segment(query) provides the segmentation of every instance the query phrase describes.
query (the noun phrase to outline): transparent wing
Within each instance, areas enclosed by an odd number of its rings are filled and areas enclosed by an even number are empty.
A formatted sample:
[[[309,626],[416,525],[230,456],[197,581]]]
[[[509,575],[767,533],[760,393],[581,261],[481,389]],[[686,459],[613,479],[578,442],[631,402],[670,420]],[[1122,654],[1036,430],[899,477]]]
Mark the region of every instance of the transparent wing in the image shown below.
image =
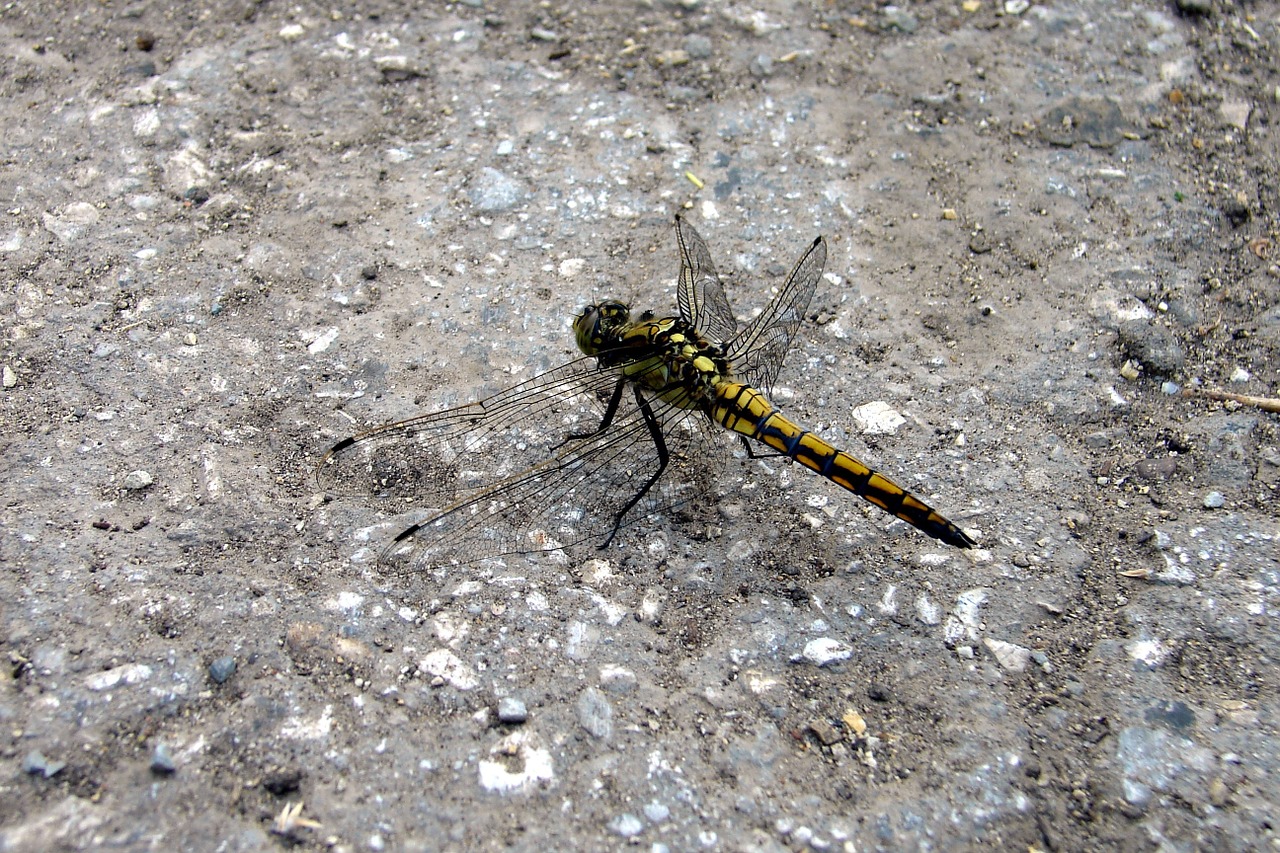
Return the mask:
[[[730,340],[737,331],[737,323],[705,243],[692,226],[677,215],[675,222],[681,260],[681,267],[677,294],[680,317],[694,326],[695,330],[715,344]]]
[[[630,384],[624,387],[608,429],[597,431],[620,377],[615,369],[598,370],[594,359],[581,359],[475,404],[383,426],[336,444],[317,469],[321,486],[342,493],[357,493],[392,498],[389,510],[424,509],[422,520],[406,528],[388,547],[383,559],[392,565],[423,570],[509,554],[553,550],[581,542],[606,543],[617,527],[682,503],[706,489],[718,466],[706,464],[725,455],[708,451],[707,420],[693,411],[643,397],[652,415],[652,428]],[[660,454],[652,429],[660,429],[668,460],[667,470],[633,506],[629,504],[660,468]]]
[[[336,494],[372,496],[389,500],[389,508],[432,507],[443,508],[475,488],[549,458],[570,433],[593,429],[603,412],[602,402],[613,389],[617,372],[600,368],[595,358],[581,358],[501,392],[485,400],[380,426],[338,442],[328,451],[316,470],[320,489]]]
[[[789,348],[800,326],[824,269],[826,254],[825,241],[819,236],[791,271],[783,288],[760,315],[728,343],[728,356],[735,376],[748,384],[770,392]]]

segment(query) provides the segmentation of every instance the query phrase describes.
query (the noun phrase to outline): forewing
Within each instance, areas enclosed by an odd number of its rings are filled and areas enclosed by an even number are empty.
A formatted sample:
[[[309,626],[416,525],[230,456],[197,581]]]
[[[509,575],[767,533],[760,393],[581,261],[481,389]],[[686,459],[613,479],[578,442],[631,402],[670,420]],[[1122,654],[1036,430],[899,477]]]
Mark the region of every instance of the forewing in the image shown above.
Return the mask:
[[[569,434],[594,429],[616,380],[616,370],[600,368],[595,358],[581,358],[478,402],[381,426],[338,442],[325,456],[316,470],[320,489],[339,495],[360,495],[388,499],[394,511],[417,507],[444,509],[479,489],[553,456]]]
[[[677,294],[680,317],[694,326],[695,330],[714,343],[729,341],[737,331],[737,324],[705,242],[692,226],[677,215],[675,222],[681,262],[681,267]]]
[[[398,568],[429,569],[509,554],[556,550],[586,540],[598,546],[608,540],[625,508],[624,525],[682,503],[703,492],[725,456],[723,448],[711,448],[709,427],[703,414],[645,395],[656,428],[662,432],[668,460],[667,470],[631,509],[626,506],[660,468],[659,449],[630,382],[625,385],[608,428],[600,431],[604,411],[620,380],[618,368],[598,369],[595,359],[582,359],[500,393],[484,401],[383,426],[339,442],[323,459],[317,473],[321,487],[336,494],[358,494],[387,499],[384,509],[394,513],[422,509],[421,520],[405,529],[385,550],[383,561]]]
[[[783,288],[758,317],[729,343],[728,356],[735,376],[747,383],[766,391],[771,391],[782,364],[807,310],[823,271],[826,258],[826,244],[822,237],[818,237],[791,271]]]
[[[581,543],[599,546],[608,542],[620,521],[621,527],[688,501],[706,490],[708,477],[719,469],[708,463],[708,436],[704,415],[654,400],[649,404],[667,449],[668,467],[635,504],[627,507],[660,468],[659,450],[635,397],[633,385],[626,387],[612,425],[600,434],[573,440],[558,455],[513,476],[405,530],[388,549],[385,559],[391,565],[426,570],[511,554],[551,551]]]

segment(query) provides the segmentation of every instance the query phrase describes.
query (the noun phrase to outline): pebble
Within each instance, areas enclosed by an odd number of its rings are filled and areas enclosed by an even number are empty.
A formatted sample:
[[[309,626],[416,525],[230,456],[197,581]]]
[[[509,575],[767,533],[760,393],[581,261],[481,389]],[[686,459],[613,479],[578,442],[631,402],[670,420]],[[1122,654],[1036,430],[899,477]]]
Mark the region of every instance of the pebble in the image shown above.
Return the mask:
[[[133,491],[143,490],[154,482],[152,475],[148,472],[144,470],[135,470],[126,475],[123,481],[123,486],[126,490]]]
[[[655,56],[655,63],[660,66],[667,66],[674,67],[686,64],[690,61],[690,57],[687,51],[680,49],[662,51]]]
[[[690,59],[706,59],[711,57],[712,53],[712,41],[707,37],[702,35],[692,34],[686,37],[683,47]]]
[[[1210,15],[1213,9],[1213,4],[1212,0],[1176,0],[1176,5],[1179,11],[1190,14],[1203,15]]]
[[[1164,457],[1156,459],[1141,459],[1135,465],[1135,474],[1145,480],[1167,480],[1173,477],[1177,471],[1177,459],[1172,457]]]
[[[16,373],[10,365],[7,364],[3,366],[2,375],[3,388],[10,389],[16,386],[18,381]]]
[[[759,79],[767,78],[772,75],[774,62],[772,58],[766,54],[759,54],[750,61],[748,67],[749,72],[755,77]]]
[[[47,779],[59,773],[66,766],[65,762],[50,760],[37,750],[33,750],[24,757],[21,765],[24,772],[33,775],[42,775]]]
[[[1182,346],[1172,334],[1161,326],[1146,320],[1128,320],[1118,327],[1119,342],[1122,350],[1142,364],[1150,373],[1166,376],[1176,373],[1185,366],[1186,354]]]
[[[153,773],[159,775],[170,775],[174,773],[177,768],[168,746],[162,743],[158,743],[155,747],[151,759],[150,768]]]
[[[993,655],[1002,668],[1011,672],[1021,672],[1026,669],[1031,658],[1031,650],[1015,644],[992,638],[985,638],[983,642],[988,651]]]
[[[644,827],[639,818],[629,813],[623,813],[610,821],[609,825],[609,830],[615,834],[624,838],[630,838],[634,837],[642,832]]]
[[[508,696],[499,700],[497,711],[499,721],[506,724],[522,724],[528,719],[528,713],[525,703],[513,697]]]
[[[906,424],[906,419],[886,402],[882,401],[874,401],[852,409],[851,414],[855,423],[864,435],[893,435],[902,425]]]
[[[1203,503],[1204,507],[1210,509],[1217,509],[1223,507],[1226,501],[1225,497],[1221,492],[1215,491],[1211,491],[1205,497]]]
[[[848,659],[852,656],[853,649],[846,644],[831,638],[818,638],[808,642],[805,646],[801,656],[803,660],[820,667]]]
[[[222,684],[229,680],[236,670],[237,666],[235,658],[230,656],[224,656],[216,659],[210,664],[208,670],[210,678],[217,684]]]
[[[644,812],[645,816],[651,823],[658,824],[665,822],[669,818],[670,812],[669,808],[664,804],[656,801],[652,801],[644,806]]]
[[[527,195],[526,189],[520,182],[501,171],[490,167],[484,167],[471,187],[468,195],[473,204],[478,210],[486,212],[500,212],[510,210],[518,205]]]
[[[888,5],[882,11],[881,29],[890,30],[895,29],[903,33],[909,34],[915,32],[918,27],[918,20],[909,12],[895,5]]]
[[[1072,96],[1049,110],[1042,119],[1039,126],[1040,135],[1044,141],[1054,146],[1069,147],[1082,142],[1093,148],[1111,148],[1118,144],[1130,129],[1119,106],[1109,98]]]
[[[612,736],[612,722],[613,710],[606,696],[598,689],[592,687],[586,689],[579,698],[577,705],[578,716],[580,725],[593,736],[600,739],[606,739]]]

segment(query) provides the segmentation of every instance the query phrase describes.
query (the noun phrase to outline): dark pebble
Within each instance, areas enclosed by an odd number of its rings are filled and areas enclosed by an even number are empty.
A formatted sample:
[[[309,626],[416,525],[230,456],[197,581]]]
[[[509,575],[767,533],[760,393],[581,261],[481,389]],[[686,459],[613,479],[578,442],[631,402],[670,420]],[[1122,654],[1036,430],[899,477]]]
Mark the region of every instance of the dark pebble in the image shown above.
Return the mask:
[[[237,666],[235,659],[230,656],[224,656],[213,661],[209,666],[209,674],[211,679],[218,684],[222,684],[229,680],[236,670]]]
[[[1190,707],[1180,701],[1165,700],[1158,702],[1144,710],[1144,719],[1149,723],[1163,725],[1176,731],[1185,731],[1191,728],[1195,722],[1194,714]]]
[[[1122,323],[1118,329],[1119,341],[1122,350],[1126,355],[1139,361],[1149,373],[1161,376],[1168,376],[1178,373],[1185,365],[1186,353],[1182,346],[1172,334],[1161,326],[1146,320],[1137,319]]]
[[[879,702],[886,702],[890,700],[891,696],[889,689],[884,684],[873,682],[868,686],[867,695],[871,700]]]
[[[1049,144],[1062,147],[1070,147],[1081,142],[1095,148],[1110,148],[1119,143],[1132,128],[1115,102],[1107,98],[1074,96],[1064,101],[1049,110],[1040,122],[1039,129],[1041,137]]]
[[[1246,205],[1233,198],[1225,201],[1222,206],[1222,213],[1231,225],[1237,228],[1247,223],[1251,218],[1251,211]]]
[[[503,697],[498,704],[497,713],[499,721],[505,724],[522,724],[528,719],[527,706],[521,701],[512,697]]]
[[[1135,472],[1138,477],[1147,480],[1166,480],[1172,478],[1177,472],[1177,459],[1170,457],[1162,457],[1164,458],[1139,460],[1135,466]]]
[[[66,767],[65,762],[51,760],[44,756],[41,752],[33,750],[26,755],[21,763],[23,771],[32,775],[43,775],[46,779],[52,777]]]
[[[294,793],[300,789],[300,785],[303,775],[301,769],[291,768],[276,771],[266,776],[262,783],[265,790],[276,796],[283,796]]]
[[[1184,13],[1194,15],[1208,15],[1212,12],[1213,6],[1212,0],[1176,0],[1176,5],[1179,10]]]
[[[165,776],[173,774],[177,768],[170,751],[166,744],[160,743],[155,746],[152,757],[150,767],[151,771],[157,775],[163,775]]]

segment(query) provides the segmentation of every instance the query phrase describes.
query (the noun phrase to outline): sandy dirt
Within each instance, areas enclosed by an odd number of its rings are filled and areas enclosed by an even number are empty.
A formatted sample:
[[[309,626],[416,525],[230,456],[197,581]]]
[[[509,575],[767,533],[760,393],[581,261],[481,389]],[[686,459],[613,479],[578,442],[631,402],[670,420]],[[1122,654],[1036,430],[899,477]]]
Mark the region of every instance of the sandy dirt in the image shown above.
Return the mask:
[[[787,850],[1249,850],[1276,846],[1280,443],[1275,412],[1195,392],[1280,396],[1280,144],[1280,5],[1274,2],[938,2],[895,7],[846,2],[358,3],[345,8],[242,0],[205,3],[8,3],[0,12],[3,505],[0,511],[0,850],[515,849]],[[327,447],[361,427],[481,398],[575,357],[569,319],[585,304],[610,296],[669,315],[675,302],[677,212],[705,236],[741,320],[759,310],[815,235],[828,240],[827,272],[773,394],[786,413],[916,491],[979,539],[974,551],[946,548],[784,459],[746,460],[726,436],[714,486],[694,505],[632,524],[610,547],[445,571],[392,573],[374,557],[398,529],[376,502],[321,494],[312,471]],[[866,421],[867,405],[899,415],[885,432]]]

